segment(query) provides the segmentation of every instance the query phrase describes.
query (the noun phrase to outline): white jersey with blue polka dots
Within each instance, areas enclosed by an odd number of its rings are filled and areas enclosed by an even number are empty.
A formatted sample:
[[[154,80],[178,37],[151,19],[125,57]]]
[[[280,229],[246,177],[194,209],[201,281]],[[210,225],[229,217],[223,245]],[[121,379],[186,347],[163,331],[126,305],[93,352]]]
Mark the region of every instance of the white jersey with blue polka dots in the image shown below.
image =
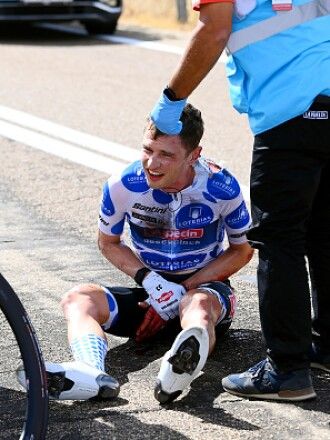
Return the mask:
[[[250,217],[238,181],[225,169],[217,169],[204,159],[199,159],[195,165],[195,176],[192,184],[178,193],[169,193],[149,187],[140,161],[136,161],[126,168],[120,176],[111,176],[104,185],[98,223],[100,231],[108,235],[119,235],[123,233],[125,221],[127,221],[130,232],[132,249],[144,264],[152,270],[179,273],[189,272],[200,269],[219,256],[224,250],[225,232],[230,243],[241,244],[247,242],[246,233],[250,226]]]

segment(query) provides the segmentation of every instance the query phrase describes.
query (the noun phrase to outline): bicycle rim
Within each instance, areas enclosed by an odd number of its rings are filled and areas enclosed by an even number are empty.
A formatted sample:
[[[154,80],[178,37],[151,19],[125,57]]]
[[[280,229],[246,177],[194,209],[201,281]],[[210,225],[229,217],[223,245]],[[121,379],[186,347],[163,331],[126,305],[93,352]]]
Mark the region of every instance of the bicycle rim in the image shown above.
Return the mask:
[[[1,438],[28,440],[43,440],[46,436],[48,413],[48,401],[47,380],[42,357],[33,327],[21,302],[7,281],[0,275],[0,329],[1,333],[0,354],[1,363],[0,372],[0,397],[1,419],[0,424]],[[28,387],[27,392],[23,391],[16,378],[16,368],[23,366],[25,371]]]

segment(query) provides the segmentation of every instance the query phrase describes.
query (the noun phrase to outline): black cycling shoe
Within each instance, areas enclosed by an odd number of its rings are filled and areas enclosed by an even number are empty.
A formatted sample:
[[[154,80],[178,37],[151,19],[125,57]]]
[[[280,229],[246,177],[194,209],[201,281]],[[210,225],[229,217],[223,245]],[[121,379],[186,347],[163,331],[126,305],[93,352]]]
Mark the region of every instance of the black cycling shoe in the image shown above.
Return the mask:
[[[107,374],[101,374],[96,378],[96,382],[99,386],[99,390],[98,394],[96,398],[98,399],[105,400],[110,400],[114,399],[118,396],[120,391],[120,387],[118,381],[109,375]]]
[[[180,374],[185,373],[192,374],[196,368],[200,359],[199,350],[199,343],[195,336],[191,336],[182,343],[174,355],[168,359],[168,362],[173,365],[173,372]]]
[[[159,401],[160,404],[164,404],[173,402],[182,392],[183,391],[176,391],[172,393],[168,393],[162,390],[161,384],[160,380],[157,379],[156,384],[154,390],[154,395],[155,399]]]

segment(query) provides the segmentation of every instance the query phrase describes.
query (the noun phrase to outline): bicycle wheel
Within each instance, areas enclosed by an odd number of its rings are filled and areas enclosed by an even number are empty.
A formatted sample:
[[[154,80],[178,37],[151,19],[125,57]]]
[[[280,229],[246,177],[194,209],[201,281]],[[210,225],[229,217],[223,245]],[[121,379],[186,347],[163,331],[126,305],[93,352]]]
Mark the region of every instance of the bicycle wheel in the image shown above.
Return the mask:
[[[42,355],[40,351],[36,335],[28,316],[21,302],[5,278],[0,273],[0,330],[1,334],[0,351],[1,366],[0,371],[0,433],[1,439],[7,438],[11,439],[20,438],[20,440],[43,440],[46,435],[48,416],[48,399],[47,382]],[[23,364],[27,381],[27,392],[23,392],[16,379],[16,369]]]

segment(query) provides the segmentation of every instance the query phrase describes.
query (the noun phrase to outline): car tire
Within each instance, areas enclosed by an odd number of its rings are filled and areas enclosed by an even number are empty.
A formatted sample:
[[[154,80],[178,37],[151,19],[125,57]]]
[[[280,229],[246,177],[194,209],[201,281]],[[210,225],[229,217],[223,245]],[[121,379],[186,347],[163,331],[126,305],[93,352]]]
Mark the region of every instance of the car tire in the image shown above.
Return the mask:
[[[102,22],[98,22],[94,21],[96,22],[85,22],[84,25],[87,31],[90,35],[101,34],[112,34],[115,32],[117,25],[117,21]]]

